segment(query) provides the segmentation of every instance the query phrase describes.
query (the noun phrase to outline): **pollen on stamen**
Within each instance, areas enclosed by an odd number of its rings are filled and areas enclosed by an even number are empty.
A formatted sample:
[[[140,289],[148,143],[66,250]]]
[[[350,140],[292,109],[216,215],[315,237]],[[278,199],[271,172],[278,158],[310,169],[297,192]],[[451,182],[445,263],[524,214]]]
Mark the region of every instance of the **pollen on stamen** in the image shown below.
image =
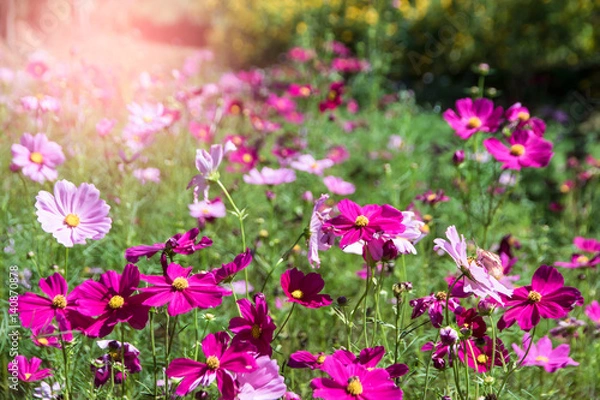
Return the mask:
[[[479,128],[482,124],[482,120],[481,122],[480,118],[474,116],[474,117],[469,118],[468,122],[467,123],[467,127],[470,129],[474,129]]]
[[[536,303],[542,300],[542,296],[539,292],[535,291],[530,291],[528,295],[527,300],[533,303]]]
[[[173,280],[172,286],[175,290],[180,291],[184,290],[184,289],[188,288],[189,285],[188,280],[182,277],[178,277]]]
[[[260,338],[262,333],[262,329],[258,325],[254,324],[251,329],[251,334],[253,338],[258,339]]]
[[[37,152],[32,152],[29,157],[31,162],[38,164],[42,164],[43,160],[43,156],[41,153]]]
[[[363,387],[358,377],[352,377],[348,380],[348,384],[346,389],[347,393],[351,394],[352,395],[357,396],[363,393]]]
[[[517,114],[518,119],[522,121],[526,121],[529,120],[530,116],[531,115],[527,112],[522,111]]]
[[[525,152],[525,148],[523,145],[519,144],[515,144],[511,146],[510,150],[510,154],[514,156],[522,156]]]
[[[589,258],[583,255],[581,255],[577,257],[575,261],[578,263],[584,264],[589,262]]]
[[[52,301],[52,305],[57,308],[63,309],[66,308],[67,304],[67,302],[66,298],[62,295],[59,294],[54,297]]]
[[[359,227],[364,227],[368,226],[369,222],[369,220],[366,216],[362,215],[358,215],[360,216],[357,216],[354,224]]]
[[[124,303],[124,299],[123,297],[119,295],[114,295],[110,300],[108,304],[111,309],[118,309],[123,307]]]
[[[209,356],[206,361],[206,364],[209,369],[214,370],[218,369],[220,367],[220,363],[219,359],[215,356]]]
[[[295,290],[291,292],[291,296],[295,299],[302,299],[303,295],[303,292],[300,290]]]
[[[72,228],[76,227],[80,224],[80,220],[78,216],[75,214],[69,214],[65,217],[64,222],[65,224]]]
[[[478,364],[486,364],[488,360],[488,356],[485,354],[479,354],[476,358]]]

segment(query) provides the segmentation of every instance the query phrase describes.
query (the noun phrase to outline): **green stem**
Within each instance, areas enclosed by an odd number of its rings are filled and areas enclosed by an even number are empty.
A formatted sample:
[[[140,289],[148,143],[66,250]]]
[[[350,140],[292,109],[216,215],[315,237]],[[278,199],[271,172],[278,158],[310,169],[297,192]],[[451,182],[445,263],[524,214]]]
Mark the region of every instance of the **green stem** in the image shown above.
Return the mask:
[[[64,368],[65,376],[65,387],[64,400],[68,400],[71,398],[71,394],[69,374],[69,370],[68,357],[66,347],[66,343],[63,337],[62,332],[60,335],[61,349],[63,357]]]
[[[432,361],[432,357],[429,357],[429,359],[427,363],[425,377],[425,385],[424,392],[421,400],[425,400],[427,398],[427,394],[429,383],[428,375],[429,375],[430,366]],[[434,346],[438,339],[439,335],[439,329],[433,342]],[[436,349],[432,349],[432,354],[433,352]],[[397,362],[395,359],[395,363]]]
[[[288,314],[282,325],[280,327],[278,331],[276,332],[272,341],[275,341],[282,331],[286,325],[290,318],[295,308],[296,303],[293,303],[289,313]]]
[[[124,324],[121,324],[121,363],[122,373],[121,394],[121,398],[124,399],[126,398],[126,382],[127,380],[125,362],[125,329]]]
[[[507,382],[509,377],[520,367],[527,357],[532,346],[534,340],[534,336],[537,325],[536,327],[535,325],[530,336],[530,340],[528,346],[524,355],[522,359],[506,374],[504,378],[501,386],[498,392],[497,397],[500,398],[500,396]]]
[[[263,284],[260,292],[264,292],[265,287],[271,276],[278,266],[286,260],[289,256],[289,255],[293,250],[293,249],[298,243],[302,238],[306,236],[306,232],[304,230],[302,233],[290,247],[284,253],[273,267],[272,267],[267,275]]]
[[[150,309],[150,319],[149,324],[150,334],[152,353],[153,365],[154,387],[154,399],[158,399],[158,385],[157,387],[158,376],[156,348],[155,340],[154,323],[154,316],[157,310],[154,309]]]

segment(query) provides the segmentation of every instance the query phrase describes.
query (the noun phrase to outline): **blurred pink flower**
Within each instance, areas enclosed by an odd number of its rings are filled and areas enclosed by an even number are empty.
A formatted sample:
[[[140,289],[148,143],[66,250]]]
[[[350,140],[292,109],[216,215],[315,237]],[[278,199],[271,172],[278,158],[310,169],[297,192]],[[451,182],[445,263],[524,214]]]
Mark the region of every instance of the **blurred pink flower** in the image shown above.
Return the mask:
[[[13,165],[22,169],[23,174],[38,183],[44,183],[46,180],[53,181],[59,176],[56,167],[65,162],[65,157],[59,144],[49,141],[45,134],[39,133],[34,136],[28,133],[24,133],[20,140],[21,144],[14,144],[11,146],[12,160]]]
[[[40,112],[57,112],[60,108],[60,102],[56,98],[49,96],[40,94],[36,96],[26,96],[21,99],[21,104],[25,110],[29,111]]]
[[[520,130],[516,130],[508,140],[511,147],[508,147],[496,138],[490,138],[483,141],[484,145],[488,151],[497,161],[502,162],[502,169],[510,169],[519,170],[524,167],[538,168],[542,168],[548,165],[554,153],[552,152],[553,146],[552,142],[548,141],[533,134],[528,131]]]
[[[16,375],[19,380],[25,382],[34,382],[53,376],[53,375],[50,369],[40,369],[42,362],[42,360],[36,357],[32,357],[29,361],[24,355],[17,355],[14,360],[8,363],[8,368],[9,374],[16,370]]]
[[[317,175],[322,175],[324,170],[334,165],[333,161],[329,159],[317,160],[310,154],[305,154],[298,157],[296,161],[292,161],[289,165],[293,168],[302,171]]]
[[[116,120],[114,119],[103,118],[103,119],[99,121],[96,125],[96,130],[99,136],[106,136],[111,132],[114,127],[116,123]]]
[[[461,138],[466,140],[478,131],[493,133],[497,130],[502,117],[503,107],[494,108],[492,100],[482,98],[474,101],[469,98],[456,100],[456,107],[458,114],[452,109],[446,110],[443,115],[447,123],[454,129],[456,134]]]
[[[135,169],[133,172],[133,176],[140,181],[143,186],[148,182],[152,182],[159,183],[160,181],[160,170],[156,168],[146,168],[144,169]]]
[[[277,362],[271,359],[267,356],[261,356],[256,359],[256,363],[258,367],[255,371],[238,373],[236,378],[239,391],[235,399],[239,400],[277,399],[285,395],[287,388],[283,377],[279,373],[279,368]]]
[[[332,176],[327,176],[323,178],[323,181],[328,190],[334,194],[345,196],[355,193],[355,186],[351,183],[345,181],[338,177]]]
[[[569,365],[574,366],[580,365],[569,357],[570,346],[567,344],[562,344],[552,350],[552,343],[548,336],[541,337],[537,344],[532,344],[527,355],[522,362],[523,365],[530,366],[542,366],[547,372],[552,373],[559,369],[564,368]],[[519,359],[523,359],[525,355],[525,349],[529,347],[532,339],[529,334],[525,334],[522,341],[523,347],[521,349],[518,345],[514,344],[512,346]]]
[[[36,197],[36,213],[44,231],[52,234],[58,242],[67,247],[71,247],[75,244],[85,244],[86,239],[98,240],[104,237],[111,229],[112,220],[108,216],[110,207],[100,197],[100,193],[93,184],[83,183],[77,188],[73,183],[61,179],[54,186],[54,197],[50,192],[40,191]]]
[[[257,185],[278,185],[295,181],[296,177],[294,170],[284,168],[280,169],[272,169],[264,166],[260,172],[256,169],[252,169],[248,174],[243,176],[244,182]]]

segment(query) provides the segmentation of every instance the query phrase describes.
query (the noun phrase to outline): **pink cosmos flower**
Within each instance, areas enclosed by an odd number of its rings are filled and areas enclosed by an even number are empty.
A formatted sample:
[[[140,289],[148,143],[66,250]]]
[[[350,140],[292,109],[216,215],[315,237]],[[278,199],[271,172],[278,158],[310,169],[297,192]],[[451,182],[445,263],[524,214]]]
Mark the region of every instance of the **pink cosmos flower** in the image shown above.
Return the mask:
[[[175,391],[176,395],[183,396],[193,391],[198,385],[209,386],[216,378],[218,387],[224,400],[233,400],[238,389],[235,379],[236,373],[247,373],[255,371],[258,367],[256,360],[249,352],[248,346],[240,343],[230,343],[230,339],[226,331],[209,334],[202,342],[202,350],[206,357],[206,363],[201,363],[185,358],[178,358],[173,360],[166,369],[166,375],[170,378],[183,378]]]
[[[250,249],[247,249],[246,252],[239,254],[235,258],[231,263],[223,264],[221,268],[215,269],[209,272],[214,275],[217,284],[224,282],[228,283],[234,278],[237,273],[245,268],[252,262],[253,258]]]
[[[335,357],[327,357],[324,362],[322,370],[328,374],[331,378],[316,378],[312,380],[310,385],[314,390],[313,396],[328,400],[343,400],[402,399],[403,395],[402,391],[396,387],[388,372],[386,370],[378,368],[371,369],[359,364],[352,363],[345,365]]]
[[[237,374],[236,381],[239,390],[235,400],[260,400],[277,399],[285,395],[287,389],[284,378],[279,373],[279,367],[276,361],[266,356],[261,356],[256,359],[257,369],[252,372],[246,372]]]
[[[505,116],[508,121],[514,123],[510,125],[519,129],[532,131],[537,136],[541,137],[545,134],[546,124],[541,119],[530,116],[529,110],[520,103],[516,103],[506,110]]]
[[[373,204],[369,204],[362,207],[347,199],[343,199],[338,203],[339,215],[325,222],[324,227],[333,227],[335,236],[342,236],[339,247],[343,248],[360,240],[367,242],[373,239],[376,233],[398,234],[405,231],[406,227],[402,224],[403,216],[400,211],[388,205],[381,206]]]
[[[320,352],[316,354],[313,354],[307,351],[303,350],[299,350],[291,354],[287,363],[287,367],[297,369],[308,368],[312,370],[317,369],[322,369],[323,364],[325,360],[328,356],[324,352]]]
[[[345,365],[353,363],[362,365],[370,370],[375,369],[378,363],[381,361],[385,354],[385,348],[382,346],[377,346],[372,348],[364,348],[360,353],[358,357],[353,353],[345,349],[341,349],[334,352],[332,356],[333,357],[339,360]],[[384,369],[389,373],[391,379],[393,379],[405,375],[409,370],[407,365],[396,363]]]
[[[426,312],[427,312],[433,327],[440,328],[444,319],[443,314],[446,304],[448,293],[443,291],[438,292],[430,294],[431,295],[421,298],[410,300],[409,305],[414,308],[411,317],[413,319],[418,317]],[[456,298],[450,297],[448,300],[448,309],[453,312],[460,304]]]
[[[581,250],[586,252],[593,253],[600,252],[600,241],[593,238],[586,238],[577,236],[579,237],[574,237],[573,244]]]
[[[40,191],[36,197],[36,213],[43,230],[48,233],[52,233],[59,243],[67,247],[71,247],[75,244],[85,244],[86,239],[100,240],[111,230],[112,219],[108,217],[109,207],[100,197],[100,193],[93,184],[83,183],[78,187],[64,179],[55,183],[54,188],[54,196],[47,191]]]
[[[32,60],[28,62],[25,68],[26,72],[36,79],[42,79],[49,69],[48,65],[44,61],[38,60]]]
[[[301,125],[304,121],[304,115],[300,112],[296,111],[287,112],[284,116],[287,122],[298,125]]]
[[[59,340],[59,334],[55,333],[56,329],[55,325],[50,324],[45,326],[32,328],[32,332],[31,339],[34,344],[39,347],[50,347],[61,348],[61,344]],[[68,341],[70,341],[70,337],[68,335],[64,335],[63,338]]]
[[[346,147],[342,145],[336,145],[338,146],[334,146],[328,151],[327,155],[327,159],[329,159],[335,163],[336,164],[340,164],[347,160],[350,156],[350,155]]]
[[[214,135],[211,133],[210,126],[206,124],[203,124],[194,120],[190,120],[188,128],[193,137],[194,137],[200,141],[206,143],[212,143]]]
[[[247,172],[254,168],[259,160],[257,148],[244,146],[239,146],[236,150],[228,154],[228,160],[234,165],[230,165],[226,168],[230,172]]]
[[[596,254],[595,256],[590,259],[588,256],[581,254],[576,253],[571,255],[571,262],[566,262],[558,261],[553,264],[558,267],[571,268],[589,268],[594,267],[600,263],[600,253]]]
[[[553,145],[551,142],[522,130],[516,130],[508,140],[511,147],[506,147],[498,138],[491,138],[484,140],[483,144],[492,156],[498,161],[503,163],[502,169],[510,169],[519,170],[524,167],[538,168],[542,168],[548,165],[554,153],[552,151]]]
[[[142,304],[148,295],[132,295],[139,285],[140,275],[137,265],[127,264],[121,274],[111,270],[101,275],[99,283],[89,279],[77,287],[78,311],[84,315],[92,317],[98,317],[84,332],[90,337],[104,337],[112,332],[118,322],[127,322],[135,329],[140,330],[144,328],[148,320],[149,307]]]
[[[334,58],[331,63],[331,69],[338,72],[351,74],[363,71],[369,71],[370,65],[368,61],[355,58]]]
[[[14,360],[8,363],[8,368],[9,374],[15,371],[17,372],[16,376],[20,381],[27,382],[35,382],[44,379],[53,375],[50,369],[39,369],[42,363],[42,360],[36,357],[32,357],[29,361],[24,355],[17,355]]]
[[[189,255],[199,250],[203,249],[212,245],[212,240],[205,236],[196,241],[199,235],[200,230],[197,228],[193,228],[183,234],[178,233],[171,237],[164,243],[158,243],[151,245],[142,245],[129,248],[125,251],[125,258],[128,262],[137,263],[141,257],[147,257],[148,259],[160,251],[162,251],[161,261],[165,265],[167,254],[175,253],[185,255]]]
[[[50,323],[56,318],[59,329],[65,340],[71,341],[72,337],[71,332],[76,329],[82,330],[86,328],[89,322],[89,319],[80,314],[77,309],[77,301],[78,297],[76,291],[68,293],[68,285],[65,279],[59,273],[56,273],[44,279],[40,279],[39,284],[41,290],[47,297],[28,292],[20,296],[18,305],[19,317],[24,327],[29,327],[37,331],[42,330],[53,330]]]
[[[331,304],[332,300],[330,296],[326,294],[318,294],[324,287],[324,281],[319,273],[313,273],[305,274],[296,268],[290,269],[283,273],[280,280],[282,289],[287,297],[289,302],[297,303],[308,308],[319,308]]]
[[[489,296],[502,304],[501,294],[508,296],[512,295],[512,291],[503,285],[487,270],[486,266],[467,257],[467,245],[463,236],[458,234],[455,226],[449,226],[446,231],[446,236],[450,242],[439,238],[434,240],[435,245],[434,250],[441,249],[450,255],[453,259],[458,267],[464,275],[463,279],[464,285],[462,289],[465,293],[472,293],[481,298]]]
[[[271,92],[265,103],[275,109],[279,114],[283,115],[290,112],[295,111],[296,105],[294,101],[286,97],[279,97]]]
[[[191,275],[193,267],[185,268],[176,263],[172,263],[168,265],[163,276],[142,275],[140,279],[155,286],[141,288],[140,292],[146,294],[145,299],[142,304],[146,306],[160,307],[168,303],[167,312],[172,316],[184,314],[195,308],[212,308],[221,304],[223,296],[232,294],[231,292],[221,287],[216,285],[215,279],[213,275],[208,273]]]
[[[600,305],[597,300],[593,300],[585,309],[585,313],[595,324],[600,326]]]
[[[269,315],[269,309],[264,294],[259,293],[254,296],[254,306],[248,299],[241,299],[237,301],[242,316],[232,318],[229,323],[229,330],[236,334],[234,335],[233,342],[249,343],[255,347],[258,354],[262,355],[271,356],[272,352],[271,344],[276,327],[272,319]]]
[[[148,182],[160,183],[160,170],[156,168],[146,168],[144,169],[135,169],[133,172],[133,176],[140,181],[141,184],[144,185]]]
[[[440,189],[435,192],[429,190],[422,194],[416,196],[415,199],[421,201],[425,204],[432,205],[442,202],[447,202],[451,199],[445,195],[443,190]]]
[[[295,97],[309,97],[312,93],[313,95],[314,90],[312,86],[308,84],[299,85],[299,84],[292,83],[289,87],[287,92],[290,96]]]
[[[289,165],[293,168],[302,171],[317,175],[322,175],[324,170],[333,166],[334,162],[329,159],[316,160],[313,156],[309,154],[305,154],[298,157],[296,161],[292,161]]]
[[[343,196],[352,195],[355,191],[355,185],[349,182],[347,182],[342,179],[338,177],[332,176],[327,176],[323,178],[323,181],[328,190],[334,194]]]
[[[527,355],[523,361],[525,351],[529,346],[529,342],[532,340],[529,334],[525,334],[522,341],[523,349],[514,343],[512,346],[519,359],[522,360],[522,365],[531,366],[540,366],[544,368],[546,372],[553,373],[557,370],[569,366],[577,366],[580,364],[569,357],[570,347],[568,344],[561,344],[553,350],[551,340],[546,336],[540,338],[537,344],[532,344]]]
[[[34,136],[28,133],[24,133],[20,140],[21,144],[14,144],[11,146],[12,160],[13,165],[22,169],[23,174],[38,183],[44,183],[46,180],[53,181],[59,176],[55,168],[65,162],[65,157],[59,144],[48,140],[45,134],[39,133]]]
[[[99,121],[96,125],[96,130],[99,136],[103,137],[108,135],[111,132],[115,125],[117,121],[115,119],[103,118],[103,119]]]
[[[511,326],[516,322],[522,330],[529,331],[539,323],[541,318],[563,318],[577,305],[583,305],[583,300],[580,291],[573,287],[564,287],[564,278],[557,269],[543,264],[534,273],[531,284],[517,288],[506,302],[507,310],[498,323],[498,327],[502,330]]]
[[[291,49],[290,49],[287,54],[289,58],[293,61],[299,62],[302,63],[306,62],[312,59],[315,55],[315,54],[314,50],[299,47],[295,47]]]
[[[140,351],[131,344],[126,342],[122,346],[121,342],[114,340],[101,340],[96,342],[100,348],[108,352],[91,363],[91,369],[94,374],[94,386],[99,387],[105,384],[114,376],[114,380],[115,384],[122,384],[129,373],[136,373],[141,371],[142,367],[139,358]]]
[[[141,104],[133,103],[126,106],[130,113],[128,123],[129,127],[134,127],[136,131],[142,131],[150,133],[155,133],[165,128],[171,123],[172,119],[169,115],[165,115],[163,104],[159,103],[155,104],[145,103]]]
[[[497,130],[502,116],[503,109],[500,107],[494,108],[493,102],[489,99],[481,98],[474,101],[470,98],[456,100],[456,107],[458,114],[452,109],[446,110],[443,115],[446,121],[452,128],[459,137],[465,140],[469,138],[478,131],[494,133]]]
[[[503,343],[500,339],[496,339],[495,347],[492,339],[488,335],[479,341],[483,341],[483,345],[479,345],[473,338],[466,341],[462,341],[460,345],[458,345],[458,356],[461,361],[467,360],[467,365],[471,368],[475,369],[479,373],[484,373],[488,371],[494,366],[500,366],[507,365],[510,361],[509,355]],[[494,359],[494,365],[491,364]],[[495,356],[494,353],[494,347],[495,349]]]
[[[243,176],[244,182],[256,185],[278,185],[295,181],[296,179],[295,171],[290,169],[283,168],[279,169],[272,169],[264,166],[260,172],[256,169],[250,170],[248,174]]]

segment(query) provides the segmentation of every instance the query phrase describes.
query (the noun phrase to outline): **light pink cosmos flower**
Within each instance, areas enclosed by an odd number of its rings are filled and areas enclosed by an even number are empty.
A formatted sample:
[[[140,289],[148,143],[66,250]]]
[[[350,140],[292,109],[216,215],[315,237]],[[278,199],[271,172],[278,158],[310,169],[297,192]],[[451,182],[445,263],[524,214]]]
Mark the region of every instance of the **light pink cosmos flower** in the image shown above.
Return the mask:
[[[71,247],[75,244],[85,244],[86,239],[100,240],[111,230],[112,219],[108,217],[110,207],[100,197],[100,193],[93,184],[83,183],[77,188],[73,183],[61,179],[54,186],[54,197],[50,192],[40,191],[36,197],[36,213],[44,231],[52,234],[59,243],[67,247]]]
[[[160,170],[156,168],[146,168],[144,169],[135,169],[133,172],[133,176],[140,181],[141,184],[144,185],[148,182],[160,183]]]
[[[154,133],[159,131],[169,125],[172,119],[169,115],[164,115],[164,107],[161,103],[153,104],[145,103],[143,104],[133,103],[126,106],[130,113],[129,118],[128,125],[132,125],[136,127],[136,130],[140,130]]]
[[[17,374],[17,378],[21,381],[26,382],[32,382],[44,379],[53,375],[50,369],[40,369],[42,362],[42,360],[36,357],[32,357],[29,361],[24,355],[17,355],[14,360],[8,363],[8,368],[9,374],[16,370]]]
[[[257,185],[278,185],[295,181],[296,179],[295,171],[290,169],[283,168],[279,169],[272,169],[264,166],[260,172],[255,168],[250,170],[248,174],[243,176],[244,182]]]
[[[597,300],[593,300],[585,309],[585,313],[587,317],[591,320],[598,326],[600,326],[600,305]]]
[[[562,344],[552,350],[552,343],[548,336],[541,337],[537,344],[531,344],[529,352],[522,362],[522,365],[531,366],[542,366],[548,373],[553,373],[557,370],[569,366],[577,366],[580,364],[569,357],[570,346],[567,344]],[[512,344],[513,349],[520,360],[525,356],[525,351],[529,346],[529,342],[532,340],[529,334],[525,334],[522,341],[523,349],[515,344]]]
[[[26,96],[21,99],[21,104],[25,110],[29,111],[46,113],[44,112],[58,112],[60,109],[60,104],[59,100],[53,97],[45,95],[39,95],[35,96]]]
[[[210,181],[215,181],[219,179],[218,169],[225,154],[231,151],[236,151],[236,146],[231,141],[227,141],[224,145],[220,144],[213,144],[210,149],[210,153],[203,149],[198,149],[197,151],[195,163],[197,168],[200,173],[192,178],[187,187],[194,187],[194,194],[196,198],[199,192],[204,192],[204,198],[207,198],[208,192],[208,185]]]
[[[44,183],[46,180],[53,181],[58,177],[58,173],[55,168],[65,162],[65,158],[61,146],[55,142],[49,141],[45,134],[39,133],[34,136],[28,133],[24,133],[20,140],[21,144],[14,144],[11,146],[12,160],[12,164],[22,169],[23,174],[38,183]]]
[[[316,201],[315,201],[309,227],[308,248],[308,253],[307,255],[309,263],[313,268],[320,268],[320,259],[317,251],[326,251],[334,244],[335,235],[330,231],[322,231],[323,223],[330,218],[329,215],[331,208],[326,206],[325,203],[329,197],[327,194],[322,194],[320,198]]]
[[[289,165],[293,168],[302,171],[317,175],[322,175],[324,170],[333,166],[334,162],[329,159],[316,160],[313,156],[309,154],[305,154],[298,157],[296,161],[292,161]]]
[[[506,146],[498,138],[490,138],[483,141],[484,145],[490,154],[498,161],[503,163],[502,169],[510,169],[519,170],[524,167],[538,168],[542,168],[548,165],[554,153],[552,151],[553,147],[552,143],[527,131],[521,130],[516,130],[508,140],[511,147]]]
[[[286,97],[279,97],[274,94],[270,94],[265,103],[275,109],[278,113],[282,115],[286,114],[295,110],[296,106],[294,101]]]
[[[204,200],[195,202],[189,205],[188,206],[191,216],[197,218],[199,222],[204,223],[208,221],[212,221],[217,218],[222,218],[226,216],[226,208],[222,201],[218,198],[212,201],[208,200]]]
[[[482,266],[479,265],[474,259],[467,257],[467,245],[464,236],[458,234],[455,226],[449,226],[446,231],[446,236],[450,242],[439,238],[434,240],[435,245],[434,250],[441,249],[450,255],[453,259],[458,267],[464,275],[464,284],[463,291],[467,293],[472,293],[481,298],[491,297],[501,304],[504,304],[500,295],[512,296],[513,291],[507,288],[503,285]]]
[[[456,100],[456,107],[458,114],[452,109],[446,110],[443,115],[447,123],[454,129],[456,134],[461,138],[465,140],[469,138],[478,131],[494,133],[497,130],[502,116],[503,109],[500,107],[494,108],[493,102],[489,99],[481,98],[474,101],[470,98]]]
[[[257,369],[252,372],[248,372],[238,373],[236,380],[239,391],[235,400],[262,400],[277,399],[285,395],[287,388],[283,377],[279,373],[279,368],[277,362],[271,359],[267,356],[261,356],[256,359]]]
[[[103,119],[99,121],[96,125],[96,130],[99,136],[103,137],[108,135],[111,132],[115,125],[117,121],[115,119],[103,118]]]
[[[30,74],[33,78],[38,79],[42,79],[46,74],[49,70],[48,65],[44,61],[40,60],[30,60],[26,66],[25,71]]]
[[[344,196],[346,196],[354,193],[356,189],[352,183],[344,181],[344,180],[338,177],[332,176],[327,176],[323,178],[323,181],[328,190],[334,194]]]

